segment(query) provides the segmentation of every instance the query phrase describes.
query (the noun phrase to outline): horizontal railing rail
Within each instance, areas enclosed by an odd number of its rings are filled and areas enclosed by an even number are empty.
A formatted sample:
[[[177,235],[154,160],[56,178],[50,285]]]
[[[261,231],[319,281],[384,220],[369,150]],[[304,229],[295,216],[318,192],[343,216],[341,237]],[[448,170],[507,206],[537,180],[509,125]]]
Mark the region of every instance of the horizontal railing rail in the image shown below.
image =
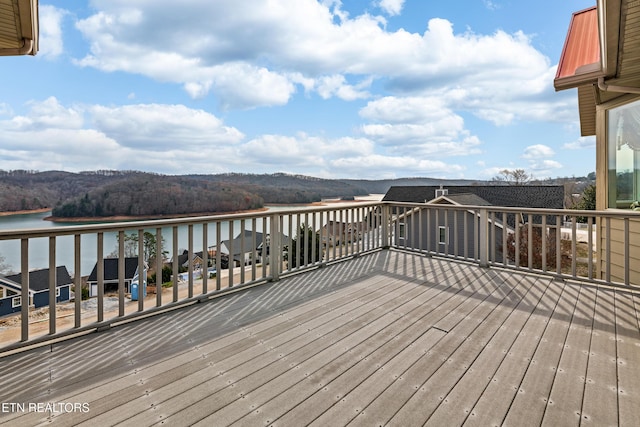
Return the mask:
[[[30,345],[100,329],[267,282],[373,251],[388,248],[476,263],[484,267],[496,267],[552,275],[556,278],[630,287],[637,286],[638,268],[632,268],[640,256],[640,214],[629,211],[591,211],[383,202],[363,202],[317,207],[283,208],[249,213],[0,231],[0,257],[18,260],[10,268],[21,276],[1,275],[2,293],[0,300],[0,356]],[[59,267],[65,267],[69,280],[60,284]]]
[[[474,262],[484,266],[497,266],[548,274],[563,279],[572,279],[602,284],[638,286],[639,269],[631,267],[640,260],[640,213],[620,210],[604,211],[447,205],[404,203],[394,203],[388,206],[390,219],[389,228],[393,247],[433,255]]]
[[[19,254],[19,266],[12,266],[19,279],[11,275],[0,276],[0,283],[19,286],[4,286],[0,303],[0,352],[6,353],[12,350],[60,337],[106,328],[112,325],[206,299],[245,287],[277,280],[282,276],[317,267],[382,248],[381,204],[365,202],[324,207],[312,207],[270,210],[252,213],[83,225],[0,231],[0,257],[9,248]],[[70,283],[59,283],[58,267],[65,267],[72,279]],[[47,278],[46,289],[42,286],[44,274]]]

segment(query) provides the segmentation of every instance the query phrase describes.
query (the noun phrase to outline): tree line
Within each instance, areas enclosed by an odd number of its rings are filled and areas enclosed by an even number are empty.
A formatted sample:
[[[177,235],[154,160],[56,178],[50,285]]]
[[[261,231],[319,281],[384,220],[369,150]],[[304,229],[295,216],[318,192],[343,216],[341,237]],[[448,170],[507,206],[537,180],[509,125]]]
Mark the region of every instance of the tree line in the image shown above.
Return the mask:
[[[192,175],[172,176],[134,171],[87,171],[76,173],[53,171],[42,172],[22,171],[0,171],[0,212],[11,212],[29,210],[52,209],[54,216],[67,218],[121,216],[153,216],[237,211],[262,207],[265,203],[278,204],[310,203],[329,197],[353,196],[367,193],[367,189],[341,181],[283,174],[261,175],[247,174]]]

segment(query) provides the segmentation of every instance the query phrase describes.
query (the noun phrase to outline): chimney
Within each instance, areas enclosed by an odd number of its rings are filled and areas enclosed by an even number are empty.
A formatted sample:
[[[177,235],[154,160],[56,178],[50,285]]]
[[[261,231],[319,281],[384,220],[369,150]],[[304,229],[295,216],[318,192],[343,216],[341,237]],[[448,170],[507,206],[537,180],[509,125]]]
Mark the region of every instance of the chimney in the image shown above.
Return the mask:
[[[446,195],[448,195],[448,189],[444,189],[442,184],[441,183],[440,188],[435,190],[435,197],[437,198]]]

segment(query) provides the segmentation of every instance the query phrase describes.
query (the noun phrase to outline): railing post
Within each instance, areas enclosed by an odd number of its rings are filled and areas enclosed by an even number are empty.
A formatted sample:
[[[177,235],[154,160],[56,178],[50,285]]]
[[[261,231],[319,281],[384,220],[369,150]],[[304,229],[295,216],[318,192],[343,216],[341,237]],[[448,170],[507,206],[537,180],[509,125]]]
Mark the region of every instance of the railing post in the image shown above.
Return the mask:
[[[381,205],[382,215],[382,222],[381,220],[382,226],[382,249],[388,249],[390,244],[389,234],[391,229],[390,226],[390,205]]]
[[[279,215],[277,214],[272,214],[270,220],[270,235],[269,256],[269,260],[271,272],[271,277],[273,281],[278,281],[280,277],[280,273],[282,268],[281,255],[283,251],[280,226]],[[289,236],[290,240],[291,236]]]
[[[139,228],[138,233],[138,268],[137,266],[138,274],[138,311],[144,311],[144,302],[146,287],[146,273],[144,255],[144,230]]]
[[[480,210],[479,237],[478,245],[479,263],[480,267],[489,267],[489,242],[488,235],[489,231],[488,210],[484,208]]]
[[[162,278],[163,262],[163,255],[162,228],[158,227],[156,229],[156,306],[159,307],[162,305],[162,296],[163,282]]]
[[[21,308],[21,341],[27,341],[29,338],[29,307],[30,303],[29,282],[29,263],[28,259],[29,249],[29,239],[24,237],[21,241],[21,292],[20,296]]]
[[[75,328],[81,327],[81,313],[82,291],[81,284],[82,280],[81,269],[81,234],[75,234],[74,237],[74,289],[75,318]]]
[[[49,273],[48,277],[49,283],[49,334],[53,335],[56,331],[56,307],[57,303],[56,292],[57,288],[56,253],[56,240],[55,236],[49,236]]]

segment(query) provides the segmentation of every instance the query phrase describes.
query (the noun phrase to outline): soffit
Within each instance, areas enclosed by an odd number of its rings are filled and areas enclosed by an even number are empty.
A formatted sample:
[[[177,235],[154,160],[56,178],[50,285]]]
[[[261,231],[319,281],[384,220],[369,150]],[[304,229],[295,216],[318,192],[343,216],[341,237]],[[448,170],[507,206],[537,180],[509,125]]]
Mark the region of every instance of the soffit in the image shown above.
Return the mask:
[[[621,9],[621,26],[619,45],[617,55],[617,70],[614,78],[606,80],[608,84],[614,85],[640,88],[640,1],[627,1],[622,2]]]
[[[578,87],[578,99],[580,122],[581,136],[588,136],[595,135],[596,131],[596,89],[595,85],[588,85],[584,86]]]

